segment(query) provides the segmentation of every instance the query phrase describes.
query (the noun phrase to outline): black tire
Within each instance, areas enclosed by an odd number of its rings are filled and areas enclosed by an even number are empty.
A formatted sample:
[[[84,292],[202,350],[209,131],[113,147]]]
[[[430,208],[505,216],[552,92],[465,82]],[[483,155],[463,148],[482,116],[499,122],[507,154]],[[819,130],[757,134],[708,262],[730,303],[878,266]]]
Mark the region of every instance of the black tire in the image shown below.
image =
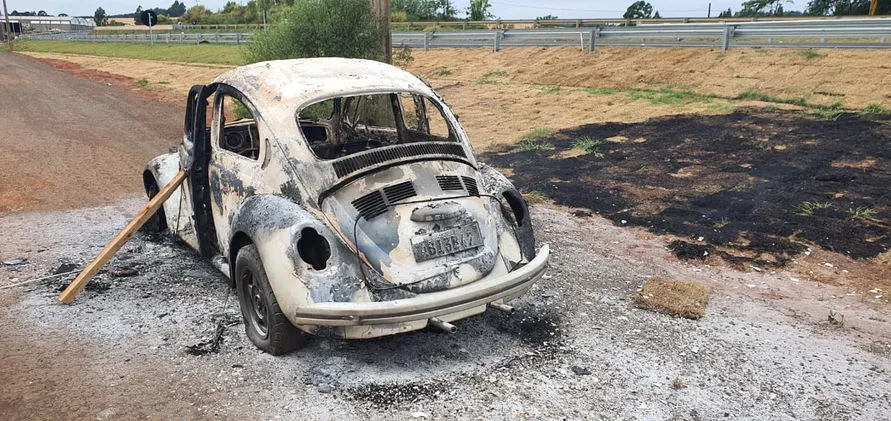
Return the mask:
[[[166,217],[163,206],[153,215],[152,215],[146,223],[142,226],[140,230],[147,233],[158,234],[163,233],[167,228]],[[150,178],[146,185],[146,193],[149,200],[155,197],[160,191],[157,181],[153,177],[149,176]]]
[[[243,247],[239,250],[235,262],[235,278],[236,288],[247,336],[258,348],[272,355],[283,355],[300,347],[306,340],[305,334],[291,324],[280,309],[270,285],[256,247],[252,244]]]

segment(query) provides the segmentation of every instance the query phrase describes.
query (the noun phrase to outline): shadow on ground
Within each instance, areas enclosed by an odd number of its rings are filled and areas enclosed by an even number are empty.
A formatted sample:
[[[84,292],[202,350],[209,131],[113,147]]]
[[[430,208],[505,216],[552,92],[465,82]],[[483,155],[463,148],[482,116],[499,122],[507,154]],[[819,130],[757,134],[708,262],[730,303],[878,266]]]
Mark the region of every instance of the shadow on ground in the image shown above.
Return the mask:
[[[858,258],[870,258],[888,250],[891,213],[891,144],[891,120],[890,116],[842,114],[833,119],[796,112],[748,109],[725,115],[685,115],[659,118],[636,124],[612,123],[587,125],[558,132],[521,151],[509,148],[481,155],[482,160],[500,168],[511,169],[512,179],[525,194],[537,190],[561,205],[591,209],[619,224],[641,226],[657,234],[670,234],[692,240],[675,242],[672,247],[680,257],[702,257],[705,251],[716,252],[731,264],[751,261],[779,267],[812,245]],[[588,150],[573,149],[584,138]]]

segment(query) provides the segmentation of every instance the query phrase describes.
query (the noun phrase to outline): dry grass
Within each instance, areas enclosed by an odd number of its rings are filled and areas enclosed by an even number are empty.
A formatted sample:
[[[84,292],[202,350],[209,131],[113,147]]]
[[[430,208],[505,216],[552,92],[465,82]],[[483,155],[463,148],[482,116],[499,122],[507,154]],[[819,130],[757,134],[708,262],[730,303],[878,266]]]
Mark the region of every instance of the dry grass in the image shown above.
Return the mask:
[[[239,46],[212,44],[170,44],[159,42],[154,45],[132,42],[110,42],[106,43],[36,40],[26,40],[18,43],[15,48],[19,51],[83,55],[98,56],[187,63],[237,65],[245,64]]]
[[[741,105],[774,105],[787,108],[791,105],[731,99],[746,91],[762,92],[769,97],[805,99],[808,104],[829,104],[841,101],[848,107],[858,109],[874,103],[887,103],[891,90],[875,88],[891,86],[891,68],[880,64],[891,62],[891,50],[819,50],[819,60],[808,60],[799,55],[777,50],[732,49],[725,54],[710,49],[602,48],[592,54],[567,47],[554,48],[513,48],[494,53],[487,49],[436,49],[426,52],[416,49],[412,52],[414,59],[405,69],[427,79],[448,101],[458,114],[476,149],[482,152],[517,143],[533,127],[547,127],[556,131],[585,124],[608,122],[637,122],[656,117],[691,113],[704,114],[726,114]],[[61,59],[75,62],[86,68],[118,74],[137,80],[147,79],[146,88],[175,103],[181,103],[191,85],[209,82],[227,66],[174,63],[144,60],[38,53],[28,53],[36,56]],[[499,82],[479,84],[480,79]]]
[[[158,94],[165,100],[177,104],[184,103],[186,95],[193,84],[208,84],[220,74],[234,66],[210,64],[190,64],[151,60],[120,58],[112,58],[96,56],[29,52],[28,55],[41,59],[53,59],[62,60],[74,63],[86,69],[102,71],[119,75],[136,80],[146,79],[147,83],[143,88]]]
[[[451,71],[450,79],[474,81],[481,79],[484,74],[496,70],[505,72],[508,76],[501,81],[511,84],[536,84],[540,89],[549,86],[570,87],[624,90],[669,88],[679,91],[691,91],[697,94],[734,97],[747,90],[755,90],[780,98],[804,98],[809,103],[829,105],[841,100],[847,107],[860,109],[871,103],[886,104],[891,93],[891,67],[884,64],[891,62],[891,51],[826,49],[804,50],[738,48],[722,53],[717,49],[677,48],[599,48],[593,55],[572,47],[540,48],[507,48],[494,54],[489,49],[462,49],[459,54],[449,49],[433,49],[427,52],[414,51],[415,59],[409,68],[413,72],[433,79],[436,70],[446,67]],[[812,54],[795,52],[819,53],[819,59],[807,59]]]
[[[638,307],[692,319],[698,319],[703,316],[712,288],[696,283],[670,280],[662,277],[655,276],[646,281],[641,291],[633,297]]]
[[[686,383],[684,382],[679,378],[674,378],[670,384],[671,389],[675,390],[679,390],[687,387]]]

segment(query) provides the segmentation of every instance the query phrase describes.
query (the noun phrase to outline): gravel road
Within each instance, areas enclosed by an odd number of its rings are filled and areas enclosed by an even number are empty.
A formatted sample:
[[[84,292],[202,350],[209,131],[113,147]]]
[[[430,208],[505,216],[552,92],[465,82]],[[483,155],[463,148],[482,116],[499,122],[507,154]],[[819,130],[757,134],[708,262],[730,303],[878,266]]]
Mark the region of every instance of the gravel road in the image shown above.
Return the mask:
[[[164,238],[135,237],[71,307],[56,304],[58,291],[72,276],[0,291],[0,419],[47,418],[97,418],[398,419],[883,419],[891,412],[891,355],[885,307],[873,307],[830,287],[801,281],[788,299],[766,298],[737,289],[739,273],[720,268],[697,267],[672,260],[661,239],[640,236],[599,217],[574,218],[567,210],[538,206],[532,211],[541,241],[551,243],[554,255],[548,276],[517,304],[518,312],[511,316],[493,312],[457,323],[459,331],[450,335],[431,330],[368,341],[314,339],[306,348],[279,358],[260,353],[246,340],[235,300],[224,279],[190,251]],[[25,264],[0,267],[0,285],[7,285],[84,264],[143,202],[135,197],[110,206],[69,211],[13,215],[0,218],[0,232],[19,241],[0,244],[0,257],[25,259]],[[650,274],[686,276],[717,287],[703,318],[693,322],[635,308],[630,298]],[[824,321],[830,308],[845,313],[848,328],[831,326]],[[748,274],[744,281],[762,284],[791,283],[768,275]],[[810,299],[817,290],[824,299]],[[858,320],[876,322],[858,327]]]

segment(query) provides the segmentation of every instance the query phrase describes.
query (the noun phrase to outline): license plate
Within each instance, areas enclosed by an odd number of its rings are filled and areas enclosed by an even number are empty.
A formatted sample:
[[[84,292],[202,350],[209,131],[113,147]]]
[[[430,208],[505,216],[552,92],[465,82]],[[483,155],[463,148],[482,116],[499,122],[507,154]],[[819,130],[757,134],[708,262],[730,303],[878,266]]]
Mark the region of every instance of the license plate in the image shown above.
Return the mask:
[[[412,241],[413,252],[417,262],[429,260],[434,258],[448,255],[480,246],[483,244],[482,238],[478,223],[472,223],[456,228],[422,237],[415,237]]]

